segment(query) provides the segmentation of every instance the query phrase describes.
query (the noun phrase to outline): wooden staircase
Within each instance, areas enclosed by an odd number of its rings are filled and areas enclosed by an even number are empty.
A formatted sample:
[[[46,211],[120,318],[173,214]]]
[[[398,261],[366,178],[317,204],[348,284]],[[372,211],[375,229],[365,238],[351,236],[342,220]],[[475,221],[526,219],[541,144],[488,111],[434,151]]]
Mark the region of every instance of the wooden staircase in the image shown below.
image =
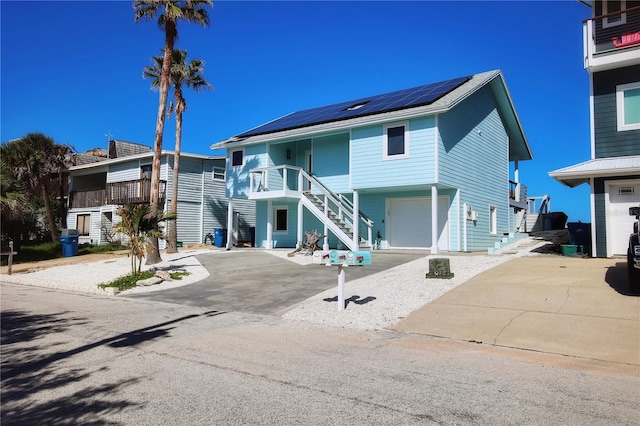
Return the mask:
[[[359,243],[357,247],[354,247],[353,240],[353,229],[352,224],[347,223],[339,214],[330,209],[325,209],[326,205],[324,201],[318,196],[309,191],[304,191],[303,194],[308,203],[303,201],[303,204],[319,219],[331,229],[334,234],[348,247],[352,250],[363,249],[371,249],[371,244],[364,239],[358,238]]]

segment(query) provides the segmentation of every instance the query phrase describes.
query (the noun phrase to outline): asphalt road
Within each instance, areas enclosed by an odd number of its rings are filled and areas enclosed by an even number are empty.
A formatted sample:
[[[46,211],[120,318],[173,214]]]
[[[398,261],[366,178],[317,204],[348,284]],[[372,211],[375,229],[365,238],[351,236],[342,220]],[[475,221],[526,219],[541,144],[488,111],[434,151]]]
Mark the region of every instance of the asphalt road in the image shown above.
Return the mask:
[[[216,310],[133,298],[113,298],[80,294],[2,283],[0,304],[2,316],[1,419],[2,425],[25,424],[122,424],[126,425],[151,424],[187,425],[216,424],[288,425],[457,424],[634,425],[640,423],[638,368],[632,366],[385,331],[367,332],[290,323],[273,316]]]
[[[264,252],[263,250],[236,250],[229,256],[222,254],[214,256],[195,256],[210,274],[208,278],[187,286],[147,293],[141,293],[124,296],[138,299],[152,300],[220,310],[275,315],[304,300],[327,289],[337,286],[337,268],[324,266],[316,264],[300,265]],[[348,280],[353,280],[388,269],[425,256],[424,252],[417,251],[374,253],[372,255],[372,264],[360,267],[349,267],[346,273]]]

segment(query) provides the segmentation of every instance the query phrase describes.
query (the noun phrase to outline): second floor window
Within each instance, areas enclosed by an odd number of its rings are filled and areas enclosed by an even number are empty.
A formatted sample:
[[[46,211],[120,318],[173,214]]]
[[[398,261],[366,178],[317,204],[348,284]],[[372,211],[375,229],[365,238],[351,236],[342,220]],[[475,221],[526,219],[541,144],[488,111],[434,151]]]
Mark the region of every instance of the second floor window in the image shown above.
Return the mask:
[[[151,175],[152,167],[151,165],[142,165],[140,168],[141,174],[141,178],[144,179],[151,179]]]
[[[640,129],[640,82],[625,84],[616,86],[617,127],[618,131],[636,130]]]
[[[231,155],[232,167],[241,166],[244,164],[244,154],[243,150],[236,150],[238,151],[233,151]]]
[[[407,125],[404,123],[400,124],[387,125],[384,129],[384,158],[390,159],[391,158],[405,158],[408,154],[408,148]]]
[[[602,7],[602,15],[614,14],[603,19],[603,28],[624,24],[626,23],[626,13],[616,13],[621,11],[626,8],[626,0],[609,0],[603,2]]]

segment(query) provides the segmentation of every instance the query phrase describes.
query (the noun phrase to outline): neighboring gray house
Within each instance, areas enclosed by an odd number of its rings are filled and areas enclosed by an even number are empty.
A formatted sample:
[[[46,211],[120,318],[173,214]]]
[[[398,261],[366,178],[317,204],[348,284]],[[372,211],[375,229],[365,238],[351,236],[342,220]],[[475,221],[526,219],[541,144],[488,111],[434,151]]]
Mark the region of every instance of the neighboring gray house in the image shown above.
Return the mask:
[[[596,257],[607,257],[626,255],[629,235],[633,228],[634,217],[628,215],[629,207],[640,205],[640,1],[623,0],[587,1],[582,2],[592,7],[592,18],[583,23],[585,68],[590,74],[591,148],[591,160],[550,172],[551,177],[570,187],[586,183],[591,187],[591,253]]]
[[[291,113],[213,145],[212,149],[227,149],[227,194],[233,205],[244,200],[256,201],[256,245],[267,248],[296,247],[303,239],[305,231],[316,230],[326,236],[323,247],[417,249],[427,249],[431,251],[490,251],[524,229],[527,201],[526,188],[520,181],[518,161],[532,160],[532,154],[501,71],[496,70],[393,92]]]
[[[108,153],[110,157],[91,162],[69,167],[69,201],[66,226],[80,231],[79,243],[105,244],[110,237],[113,226],[119,219],[116,212],[120,205],[132,203],[148,203],[150,195],[151,169],[153,153],[149,147],[122,141],[110,141]],[[186,153],[181,153],[178,198],[178,240],[184,244],[202,243],[207,233],[212,233],[214,228],[227,228],[228,200],[225,195],[225,158]],[[232,222],[235,226],[230,242],[251,242],[252,229],[255,225],[255,212],[254,201],[234,203]],[[173,165],[174,151],[161,151],[160,192],[165,211],[169,209],[172,195]],[[161,249],[166,244],[161,240]]]

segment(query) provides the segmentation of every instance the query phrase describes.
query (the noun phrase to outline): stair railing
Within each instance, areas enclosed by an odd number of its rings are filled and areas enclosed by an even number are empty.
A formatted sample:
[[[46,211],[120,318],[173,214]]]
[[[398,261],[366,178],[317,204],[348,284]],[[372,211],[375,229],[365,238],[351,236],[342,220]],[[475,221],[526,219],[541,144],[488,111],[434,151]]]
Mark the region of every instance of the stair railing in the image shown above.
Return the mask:
[[[321,198],[325,206],[325,214],[328,218],[330,213],[332,213],[345,224],[352,229],[354,228],[354,205],[348,198],[341,194],[337,194],[330,190],[320,181],[302,169],[299,169],[298,180],[298,188],[309,188],[307,191],[317,196],[314,192],[319,192],[322,196]],[[367,242],[370,247],[372,244],[372,235],[373,221],[361,212],[358,212],[357,220],[360,220],[367,230]]]

